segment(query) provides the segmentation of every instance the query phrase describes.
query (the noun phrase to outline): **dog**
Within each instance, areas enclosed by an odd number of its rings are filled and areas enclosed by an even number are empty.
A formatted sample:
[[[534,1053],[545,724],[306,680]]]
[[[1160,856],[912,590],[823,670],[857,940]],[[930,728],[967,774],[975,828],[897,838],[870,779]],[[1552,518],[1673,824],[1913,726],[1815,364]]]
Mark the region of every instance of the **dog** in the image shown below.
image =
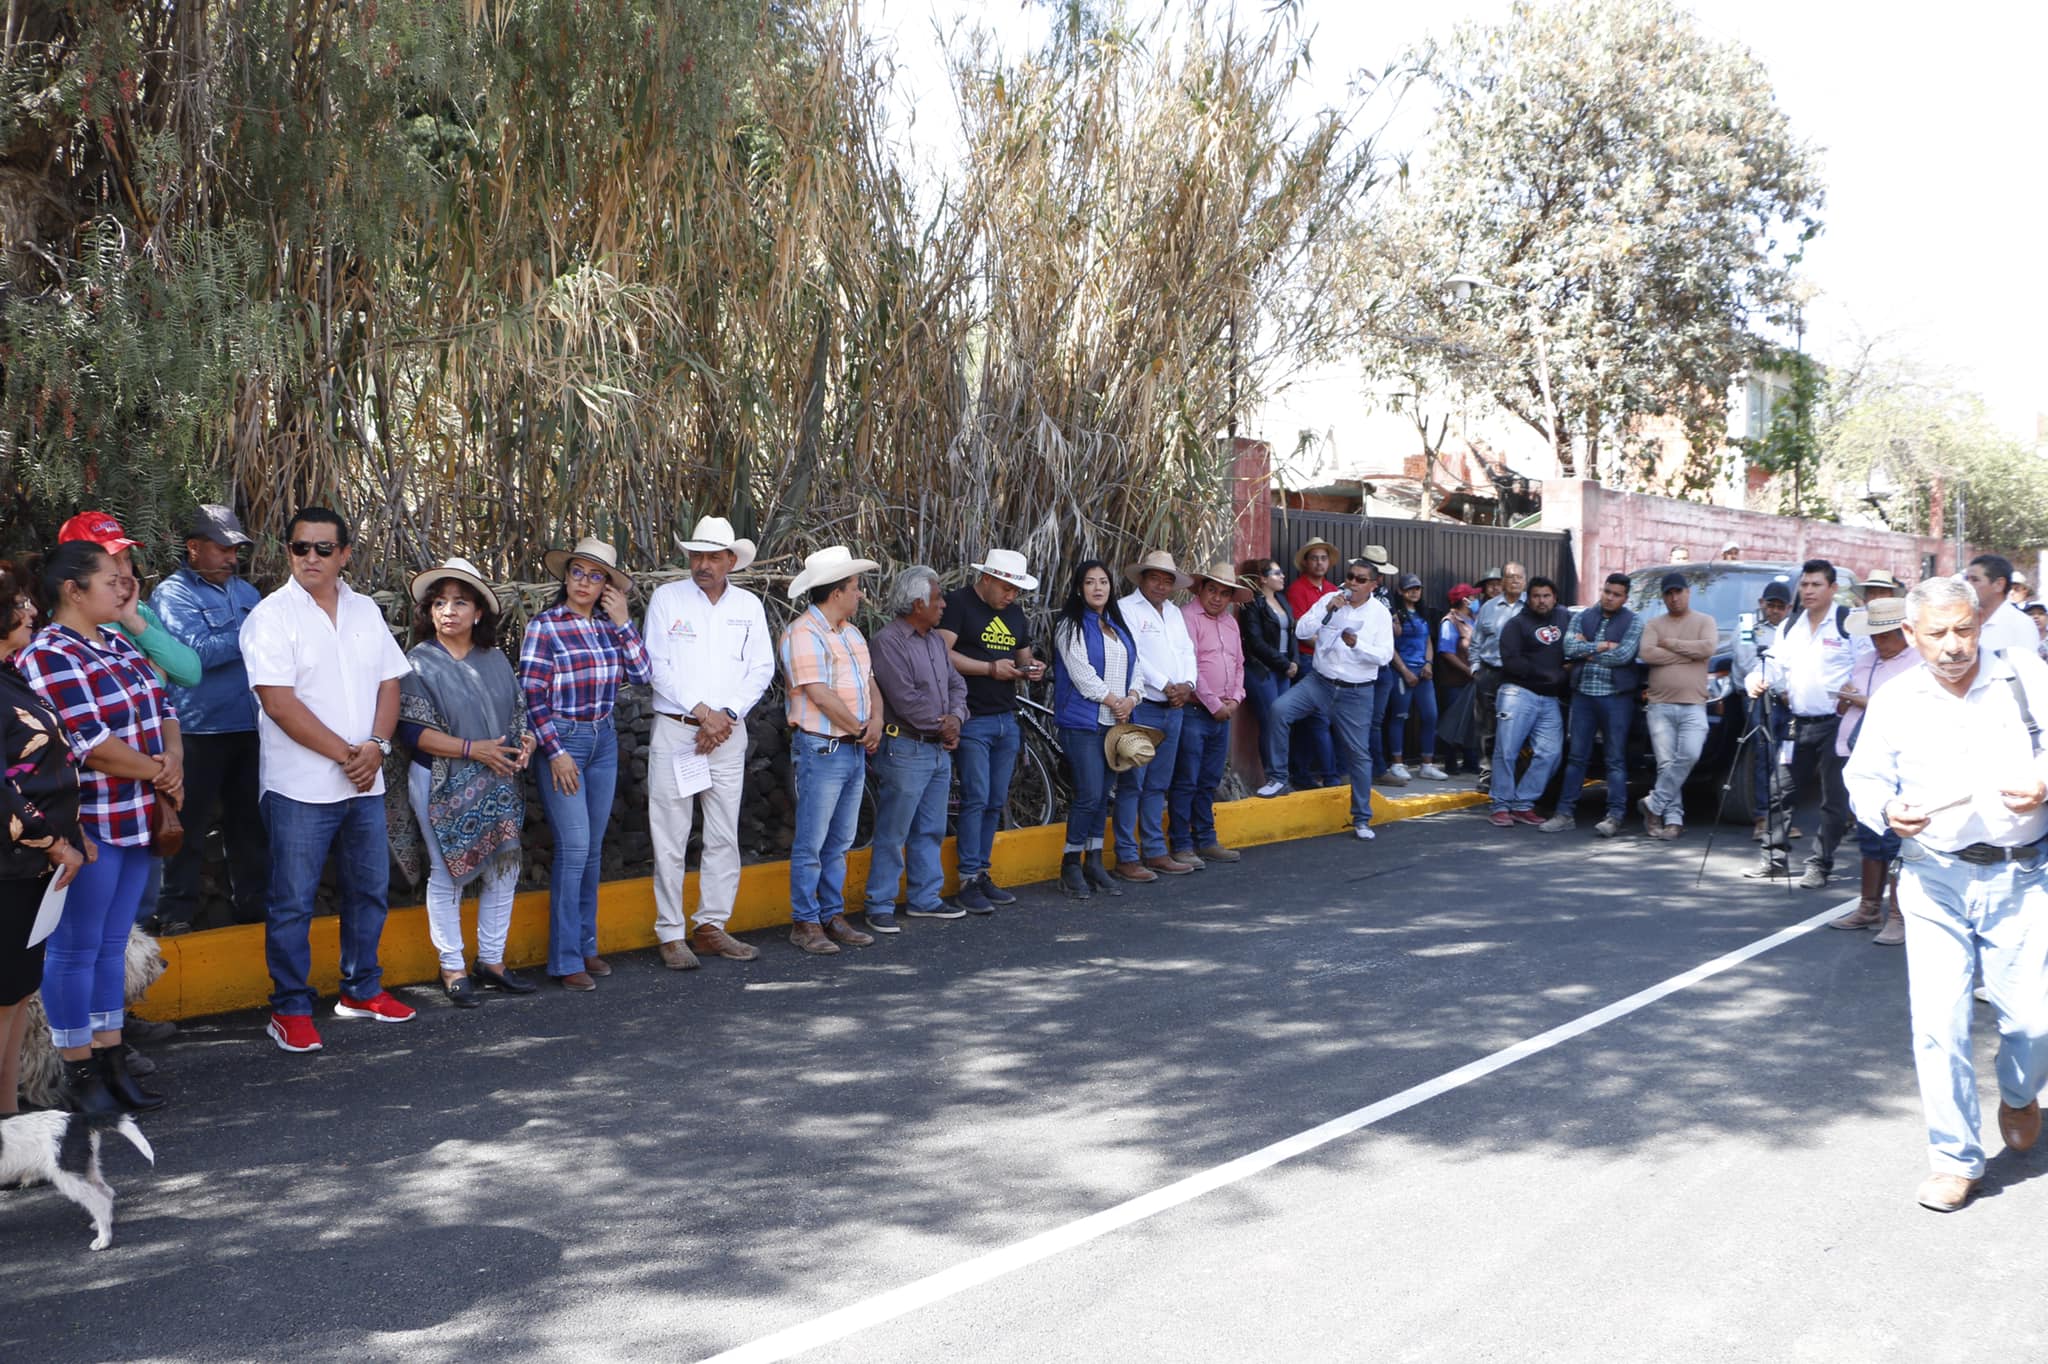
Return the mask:
[[[18,1179],[25,1184],[46,1181],[91,1215],[96,1233],[89,1249],[102,1250],[112,1244],[114,1190],[101,1177],[99,1159],[102,1131],[110,1128],[124,1137],[154,1166],[153,1148],[129,1115],[94,1117],[51,1111],[0,1119],[0,1185]]]
[[[36,1108],[62,1108],[62,1063],[50,1040],[48,1024],[39,992],[27,1001],[21,1067],[21,1098]],[[124,996],[127,1007],[137,1004],[168,967],[158,950],[157,940],[139,928],[132,929],[126,944],[124,968]]]

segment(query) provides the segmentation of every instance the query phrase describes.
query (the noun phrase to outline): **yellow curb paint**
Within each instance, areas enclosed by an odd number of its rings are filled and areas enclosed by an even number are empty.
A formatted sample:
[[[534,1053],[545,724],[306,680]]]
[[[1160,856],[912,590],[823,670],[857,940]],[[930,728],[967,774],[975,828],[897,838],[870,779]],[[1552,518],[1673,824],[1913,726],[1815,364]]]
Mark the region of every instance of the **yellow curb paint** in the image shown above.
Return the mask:
[[[151,1019],[191,1018],[262,1006],[271,994],[261,925],[244,925],[192,933],[160,940],[167,969],[137,1010]],[[1329,835],[1349,828],[1349,787],[1338,787],[1216,805],[1217,836],[1228,846],[1243,847]],[[640,950],[655,946],[653,881],[651,877],[602,883],[599,893],[599,947],[604,953]],[[438,956],[430,943],[424,907],[405,907],[390,912],[379,950],[385,985],[416,984],[438,980]],[[1060,824],[998,832],[993,857],[1005,884],[1026,884],[1054,879],[1058,873],[1066,828]],[[734,933],[773,928],[790,922],[787,861],[744,866],[730,928]],[[516,897],[506,953],[510,965],[527,968],[545,963],[548,932],[548,895],[537,890]],[[1487,797],[1472,791],[1392,798],[1373,792],[1374,826],[1484,804]],[[325,914],[311,921],[312,986],[326,997],[339,991],[338,918]],[[869,853],[861,849],[849,854],[845,885],[850,909],[863,905]],[[956,867],[954,842],[948,839],[943,854],[950,889]],[[474,943],[475,904],[464,905],[465,942]],[[697,873],[687,876],[686,903],[695,904]]]

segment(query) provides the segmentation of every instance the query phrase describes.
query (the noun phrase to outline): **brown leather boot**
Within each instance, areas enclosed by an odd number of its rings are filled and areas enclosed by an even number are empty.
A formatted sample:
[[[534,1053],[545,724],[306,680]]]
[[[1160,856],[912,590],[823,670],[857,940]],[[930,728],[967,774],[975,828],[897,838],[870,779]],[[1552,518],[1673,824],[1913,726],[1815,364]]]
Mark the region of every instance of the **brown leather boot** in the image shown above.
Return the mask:
[[[831,939],[839,943],[855,946],[871,945],[875,940],[871,935],[852,926],[842,913],[836,916],[825,924],[824,931]]]
[[[1850,914],[1829,922],[1828,927],[1835,929],[1854,930],[1872,927],[1881,923],[1884,916],[1883,900],[1887,868],[1884,863],[1865,859],[1861,865],[1861,881],[1860,896],[1857,908]]]
[[[822,927],[818,923],[799,922],[792,924],[789,934],[789,941],[806,953],[816,955],[838,954],[841,950],[838,945],[827,938]]]
[[[689,936],[689,945],[701,956],[711,956],[740,961],[755,960],[759,955],[758,949],[733,937],[720,925],[698,923]]]

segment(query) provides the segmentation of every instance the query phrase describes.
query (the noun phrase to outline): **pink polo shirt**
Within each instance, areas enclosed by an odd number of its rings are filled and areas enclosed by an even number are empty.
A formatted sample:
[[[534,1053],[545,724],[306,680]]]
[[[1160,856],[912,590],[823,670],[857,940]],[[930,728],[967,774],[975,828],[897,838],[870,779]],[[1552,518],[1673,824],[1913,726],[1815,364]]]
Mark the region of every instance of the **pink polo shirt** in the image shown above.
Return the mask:
[[[1920,666],[1922,659],[1917,650],[1910,645],[1890,661],[1882,660],[1872,651],[1857,658],[1849,680],[1867,696],[1873,696],[1887,682]],[[1839,756],[1849,757],[1854,738],[1867,712],[1865,707],[1849,706],[1838,727],[1836,748]]]
[[[1191,600],[1180,607],[1195,649],[1197,664],[1194,686],[1197,699],[1211,715],[1226,703],[1242,702],[1245,695],[1242,635],[1234,613],[1230,611],[1211,617],[1197,600]]]

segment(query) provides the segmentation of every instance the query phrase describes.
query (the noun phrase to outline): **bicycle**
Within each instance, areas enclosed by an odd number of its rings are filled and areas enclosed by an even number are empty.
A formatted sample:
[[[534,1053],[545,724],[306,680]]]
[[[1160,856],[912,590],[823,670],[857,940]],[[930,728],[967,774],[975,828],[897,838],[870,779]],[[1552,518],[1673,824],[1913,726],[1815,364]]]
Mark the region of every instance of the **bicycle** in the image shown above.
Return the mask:
[[[1058,742],[1053,709],[1021,690],[1017,698],[1021,741],[1007,799],[998,826],[1002,830],[1050,824],[1071,799],[1073,783]],[[871,754],[853,847],[870,848],[877,811],[878,779]],[[957,771],[948,795],[947,835],[955,834],[961,801]]]

